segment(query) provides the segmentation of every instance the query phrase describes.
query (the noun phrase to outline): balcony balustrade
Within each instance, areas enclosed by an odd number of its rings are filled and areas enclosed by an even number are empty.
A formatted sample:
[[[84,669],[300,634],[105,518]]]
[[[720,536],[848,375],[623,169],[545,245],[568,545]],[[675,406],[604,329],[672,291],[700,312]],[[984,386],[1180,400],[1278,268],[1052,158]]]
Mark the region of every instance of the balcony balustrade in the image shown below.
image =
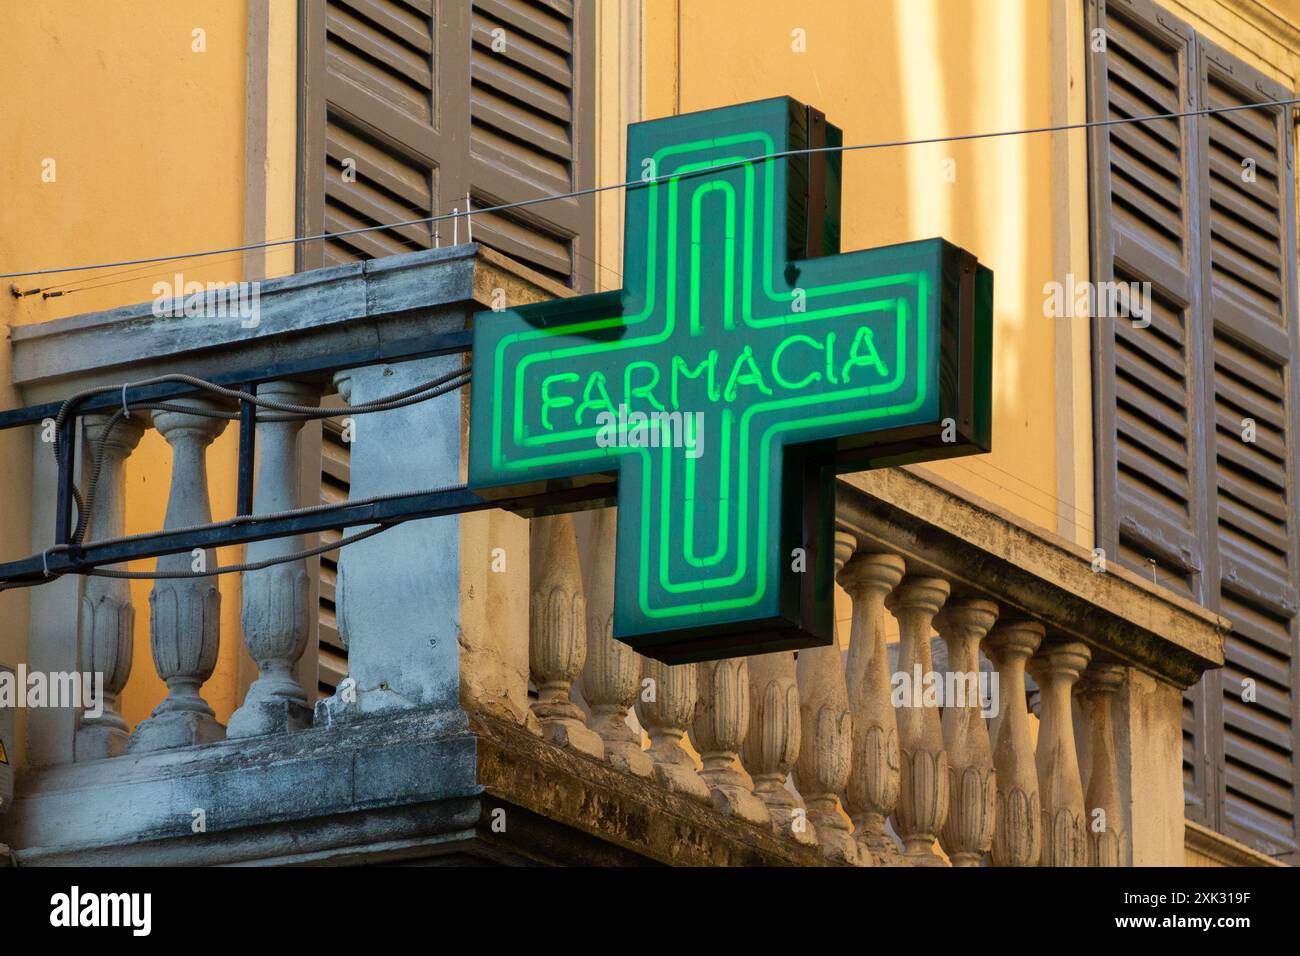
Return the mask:
[[[131,659],[136,623],[126,580],[72,576],[32,590],[29,668],[103,672],[107,697],[101,716],[34,710],[27,717],[27,762],[0,834],[21,862],[295,862],[410,859],[707,864],[1102,866],[1183,862],[1181,691],[1221,661],[1224,620],[1114,565],[1098,572],[1092,555],[917,468],[846,475],[837,484],[836,578],[850,615],[834,646],[672,667],[644,658],[612,638],[614,510],[522,518],[489,512],[413,521],[343,550],[337,587],[338,629],[349,650],[350,678],[334,697],[314,702],[315,595],[311,558],[241,573],[239,628],[225,627],[216,577],[158,578],[149,596],[151,663]],[[145,305],[14,330],[14,376],[27,402],[53,401],[85,386],[137,380],[169,370],[198,374],[372,348],[378,362],[261,385],[259,396],[312,405],[333,382],[351,404],[364,404],[455,367],[459,356],[384,363],[385,345],[433,329],[462,330],[504,290],[512,305],[565,293],[544,279],[472,245],[271,279],[261,288],[262,320],[251,330],[230,319],[156,318]],[[464,472],[467,402],[455,394],[360,420],[351,448],[353,497],[453,484]],[[166,529],[208,522],[210,448],[227,421],[174,410],[119,421],[106,442],[89,540],[117,537],[128,524],[127,469],[147,427],[158,431],[172,451],[170,476],[149,475],[149,487],[167,487]],[[254,513],[278,513],[316,501],[313,426],[262,417]],[[939,676],[995,673],[997,713],[989,719],[979,699],[897,701],[896,686],[933,671],[936,650],[946,658]],[[226,727],[204,690],[227,643],[240,643],[254,666]],[[32,457],[33,548],[49,546],[54,460],[38,440]],[[167,691],[150,717],[129,728],[118,703],[136,668],[152,665]],[[248,563],[299,552],[318,543],[314,535],[249,544]],[[157,570],[190,570],[197,558],[189,553],[158,558]],[[206,413],[232,410],[204,397],[181,402]],[[104,438],[104,416],[84,419],[90,440]],[[1031,687],[1042,697],[1036,718],[1026,703]],[[506,569],[489,568],[499,547]]]

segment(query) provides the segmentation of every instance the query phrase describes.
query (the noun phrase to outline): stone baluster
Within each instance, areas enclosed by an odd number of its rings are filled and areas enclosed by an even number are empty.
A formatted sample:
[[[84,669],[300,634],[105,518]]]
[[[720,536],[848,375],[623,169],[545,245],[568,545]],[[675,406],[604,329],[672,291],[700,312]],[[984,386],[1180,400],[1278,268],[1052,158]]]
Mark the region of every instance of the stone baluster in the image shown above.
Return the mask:
[[[831,859],[850,864],[859,864],[859,852],[847,817],[841,806],[841,795],[846,794],[853,755],[853,730],[842,656],[837,633],[830,646],[806,648],[799,652],[796,669],[800,700],[801,746],[793,771],[795,782],[807,805],[809,816],[824,854]],[[856,537],[843,531],[836,531],[834,561],[837,576],[856,547]],[[872,862],[868,853],[862,862],[869,866]]]
[[[1085,795],[1086,819],[1090,844],[1089,864],[1100,867],[1118,867],[1126,864],[1127,829],[1119,783],[1117,742],[1113,718],[1113,702],[1124,681],[1124,669],[1121,665],[1092,663],[1080,681],[1077,690],[1087,724],[1090,767]]]
[[[886,821],[895,809],[900,789],[900,763],[896,716],[891,697],[891,677],[888,664],[885,598],[904,577],[904,561],[894,554],[858,554],[847,561],[837,577],[852,601],[852,623],[846,672],[846,680],[853,730],[853,753],[847,800],[861,854],[869,854],[878,865],[898,864],[902,859],[897,843],[886,829]]]
[[[999,679],[999,715],[996,722],[993,754],[997,791],[996,823],[991,851],[992,863],[997,866],[1037,866],[1041,851],[1041,816],[1038,778],[1031,737],[1025,689],[1025,666],[1042,642],[1044,630],[1042,625],[1032,621],[1006,621],[993,628],[984,640],[984,649],[996,668]]]
[[[900,795],[894,814],[894,827],[904,845],[904,861],[911,866],[945,866],[933,845],[947,818],[949,789],[947,756],[945,751],[938,709],[914,698],[898,710],[900,758]],[[899,669],[909,682],[915,682],[918,670],[922,681],[933,670],[930,640],[933,630],[933,619],[948,597],[950,585],[942,579],[909,575],[889,597],[887,605],[899,622],[900,634]]]
[[[150,592],[150,635],[155,668],[168,687],[168,695],[137,728],[127,743],[130,752],[149,752],[193,745],[224,739],[225,730],[199,692],[214,670],[219,648],[220,598],[217,580],[214,576],[159,578]],[[164,529],[209,523],[211,516],[206,470],[206,449],[228,423],[223,419],[207,418],[176,411],[154,412],[152,423],[172,448],[173,460]],[[189,571],[216,567],[216,551],[165,555],[157,559],[157,571]],[[205,398],[181,398],[171,403],[199,409],[214,410],[220,406]]]
[[[246,649],[261,673],[249,688],[242,705],[232,716],[226,732],[231,739],[295,730],[310,726],[312,713],[304,690],[293,672],[306,647],[311,628],[310,585],[305,558],[242,574],[242,628]],[[301,463],[299,436],[304,423],[300,421],[260,421],[257,427],[258,459],[254,514],[268,514],[300,507],[299,490]],[[299,405],[318,404],[321,389],[305,383],[283,381],[261,385],[258,395],[265,400]],[[252,563],[302,550],[307,546],[302,535],[249,543],[245,561]]]
[[[82,712],[75,738],[74,760],[85,761],[123,754],[130,731],[120,712],[119,700],[132,668],[134,615],[129,584],[125,579],[89,576],[84,579],[79,625],[80,671],[103,675],[102,699],[97,716]],[[146,419],[141,412],[119,421],[105,439],[108,416],[86,416],[84,430],[90,448],[103,441],[103,462],[92,507],[89,540],[100,540],[122,536],[125,525],[124,464],[144,433]]]
[[[711,802],[709,786],[700,775],[692,758],[682,746],[695,715],[697,700],[697,667],[692,663],[670,666],[649,658],[641,658],[642,688],[636,699],[636,712],[650,739],[649,752],[654,762],[654,775],[661,785],[669,790],[703,802]]]
[[[997,800],[996,777],[988,729],[984,717],[979,688],[979,646],[998,616],[998,606],[991,601],[975,598],[960,598],[948,602],[935,618],[935,624],[947,648],[948,671],[954,680],[944,682],[965,699],[945,700],[941,723],[949,770],[949,815],[940,836],[941,843],[953,866],[978,866],[983,855],[990,849],[994,834]]]
[[[753,792],[752,780],[740,764],[739,753],[748,729],[750,708],[748,658],[739,657],[696,664],[699,695],[691,736],[703,764],[700,773],[710,788],[714,806],[723,812],[762,825],[770,825],[771,818],[766,806]]]
[[[631,647],[613,638],[614,560],[617,512],[611,507],[594,513],[592,517],[590,576],[586,597],[587,653],[582,675],[583,695],[591,711],[591,727],[603,740],[605,757],[613,766],[639,776],[650,776],[653,772],[653,759],[641,746],[641,736],[627,722],[628,713],[640,689],[640,658]]]
[[[562,514],[535,518],[531,522],[530,674],[538,692],[538,700],[530,704],[548,740],[597,758],[605,756],[602,738],[585,725],[582,709],[570,699],[570,687],[584,669],[587,621],[572,515]]]
[[[1040,866],[1087,866],[1089,848],[1084,797],[1073,730],[1072,689],[1090,660],[1089,648],[1081,642],[1049,639],[1029,663],[1030,672],[1041,689],[1041,719],[1036,758],[1042,807],[1042,850]]]
[[[767,806],[774,831],[807,845],[816,844],[815,832],[806,819],[806,809],[800,797],[784,785],[798,758],[801,744],[801,715],[794,654],[785,650],[751,657],[748,662],[750,693],[750,724],[742,748],[742,761],[754,781],[754,792]]]

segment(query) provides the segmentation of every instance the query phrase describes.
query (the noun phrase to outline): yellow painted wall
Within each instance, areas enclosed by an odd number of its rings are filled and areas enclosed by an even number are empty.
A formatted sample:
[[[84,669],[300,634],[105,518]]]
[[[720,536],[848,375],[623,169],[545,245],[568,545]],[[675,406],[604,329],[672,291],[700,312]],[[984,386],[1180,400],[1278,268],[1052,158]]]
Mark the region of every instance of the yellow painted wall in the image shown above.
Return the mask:
[[[0,272],[114,260],[240,244],[244,233],[244,165],[247,10],[244,0],[138,0],[128,6],[63,0],[26,3],[6,0],[0,13],[0,111]],[[0,290],[0,324],[25,324],[152,299],[152,283],[181,271],[188,282],[243,279],[242,258],[225,256],[160,266],[132,267],[18,280],[23,289],[42,287],[68,294],[47,299],[39,294],[17,299]],[[30,436],[11,431],[0,435],[0,478],[6,491],[0,522],[0,557],[11,560],[32,550],[26,512]],[[157,433],[149,431],[129,463],[128,533],[162,527],[171,452]],[[132,724],[145,717],[166,691],[154,672],[148,638],[148,581],[132,584],[137,611],[134,670],[124,698],[125,717]],[[20,592],[0,596],[0,660],[25,659],[25,598]],[[233,429],[211,451],[213,508],[217,516],[233,511]],[[234,705],[237,641],[226,639],[217,673],[203,692],[224,722]],[[222,578],[223,635],[238,635],[238,578]],[[0,362],[4,406],[19,404],[9,383],[7,348]],[[42,182],[44,160],[54,159],[54,182]],[[206,52],[194,51],[196,28],[205,31]],[[221,559],[237,559],[233,549]]]
[[[1051,70],[1048,5],[1040,0],[822,0],[801,4],[772,0],[647,0],[647,112],[650,117],[787,94],[822,110],[852,144],[1039,125],[1049,122]],[[1050,139],[1042,136],[844,153],[843,249],[858,249],[940,235],[972,251],[996,273],[994,453],[932,466],[953,480],[1046,527],[1055,529],[1054,322],[1042,316],[1042,285],[1053,277]],[[956,182],[946,181],[945,161],[955,160]],[[806,53],[797,51],[800,30]]]

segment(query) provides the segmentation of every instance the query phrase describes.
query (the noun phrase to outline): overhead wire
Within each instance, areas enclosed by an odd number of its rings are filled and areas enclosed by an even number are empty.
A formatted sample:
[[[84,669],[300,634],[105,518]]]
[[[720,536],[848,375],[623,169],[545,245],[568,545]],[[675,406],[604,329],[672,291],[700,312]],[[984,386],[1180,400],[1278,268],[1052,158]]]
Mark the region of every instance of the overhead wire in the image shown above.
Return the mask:
[[[278,239],[212,249],[83,265],[0,273],[0,278],[17,278],[166,262],[334,239],[373,232],[460,219],[467,216],[499,213],[559,200],[580,198],[613,190],[645,188],[662,182],[699,177],[767,161],[792,157],[961,142],[1007,137],[1103,128],[1119,125],[1162,121],[1228,113],[1244,110],[1270,109],[1300,104],[1300,98],[1283,99],[1130,117],[1122,117],[1004,130],[856,144],[845,144],[784,150],[717,164],[695,170],[588,187],[480,208],[474,213],[457,210],[452,212],[307,236]]]

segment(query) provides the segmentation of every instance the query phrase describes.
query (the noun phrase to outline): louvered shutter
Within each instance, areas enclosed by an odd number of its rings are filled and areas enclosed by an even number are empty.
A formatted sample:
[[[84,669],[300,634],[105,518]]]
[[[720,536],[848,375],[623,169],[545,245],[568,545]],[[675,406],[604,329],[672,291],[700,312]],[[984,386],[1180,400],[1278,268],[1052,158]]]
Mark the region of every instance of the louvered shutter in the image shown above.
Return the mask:
[[[1300,352],[1296,315],[1295,195],[1290,122],[1286,110],[1272,108],[1097,130],[1090,139],[1094,280],[1151,279],[1156,303],[1153,327],[1143,332],[1122,321],[1096,321],[1097,538],[1124,563],[1146,573],[1155,557],[1160,580],[1232,620],[1223,669],[1209,673],[1184,696],[1184,765],[1188,815],[1273,856],[1297,862],[1298,701],[1297,604],[1296,434],[1300,387],[1292,368]],[[1234,106],[1287,98],[1289,94],[1145,0],[1090,2],[1090,26],[1107,30],[1107,55],[1091,60],[1090,111],[1093,119]],[[1242,701],[1249,680],[1256,699]]]
[[[1192,120],[1165,121],[1097,127],[1089,136],[1093,282],[1151,282],[1151,326],[1139,329],[1125,318],[1093,319],[1096,471],[1096,534],[1108,557],[1148,575],[1154,570],[1163,584],[1203,602],[1204,528],[1208,520],[1203,441],[1197,408],[1203,351],[1197,346],[1201,292],[1197,276],[1198,244]],[[1185,111],[1193,90],[1193,32],[1148,2],[1089,3],[1090,53],[1089,111],[1091,120],[1118,119]],[[1214,815],[1208,810],[1213,774],[1205,758],[1211,734],[1199,685],[1185,696],[1183,729],[1185,790],[1190,818],[1212,825]],[[1093,29],[1105,30],[1105,54],[1091,49]]]
[[[583,0],[580,22],[569,0],[473,0],[470,63],[470,153],[475,207],[565,193],[594,185],[594,70],[589,66],[584,77],[575,76],[576,64],[594,62],[593,3]],[[475,218],[475,239],[564,281],[574,277],[577,288],[594,288],[594,203],[590,197],[552,201],[505,214],[493,214]]]
[[[299,229],[304,234],[330,233],[465,210],[467,194],[475,209],[569,192],[590,186],[594,167],[594,7],[590,1],[575,5],[567,0],[482,0],[435,3],[431,0],[308,0],[302,4],[303,58],[299,210]],[[594,199],[588,196],[474,216],[474,240],[581,290],[593,285]],[[300,269],[430,247],[468,238],[464,220],[380,230],[302,245],[299,252]]]
[[[1300,352],[1295,311],[1295,207],[1291,125],[1285,108],[1214,113],[1201,120],[1198,148],[1203,230],[1204,347],[1212,360],[1214,442],[1209,466],[1214,478],[1218,610],[1234,623],[1225,641],[1225,666],[1218,676],[1219,694],[1207,704],[1221,709],[1222,744],[1220,830],[1269,854],[1297,861],[1297,736],[1300,726],[1297,692],[1297,522],[1295,514],[1297,384],[1293,366]],[[1199,78],[1201,103],[1212,109],[1282,99],[1290,94],[1210,43],[1199,40]],[[1254,701],[1243,701],[1243,683],[1254,682]]]

